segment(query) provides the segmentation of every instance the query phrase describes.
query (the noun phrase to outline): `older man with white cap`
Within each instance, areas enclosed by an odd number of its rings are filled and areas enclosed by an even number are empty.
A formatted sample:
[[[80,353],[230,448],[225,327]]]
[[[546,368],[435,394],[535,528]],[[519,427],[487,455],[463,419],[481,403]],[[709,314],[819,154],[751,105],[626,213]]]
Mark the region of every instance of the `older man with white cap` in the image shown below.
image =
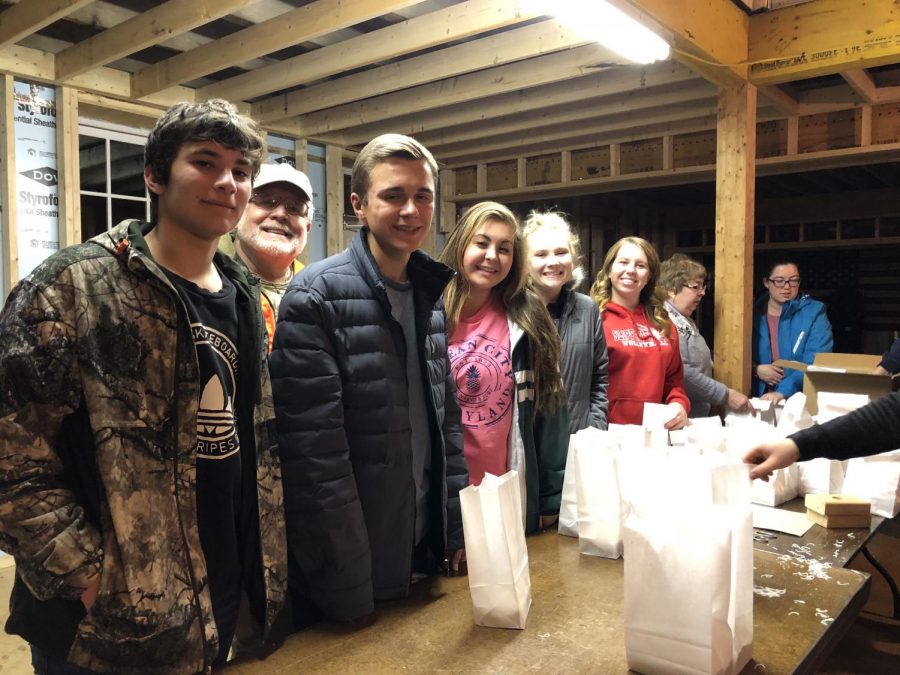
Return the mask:
[[[253,186],[253,193],[240,221],[229,237],[222,237],[219,248],[241,262],[261,279],[261,303],[271,351],[279,304],[291,280],[304,267],[297,258],[306,246],[313,217],[312,188],[309,178],[302,172],[285,163],[262,165]]]

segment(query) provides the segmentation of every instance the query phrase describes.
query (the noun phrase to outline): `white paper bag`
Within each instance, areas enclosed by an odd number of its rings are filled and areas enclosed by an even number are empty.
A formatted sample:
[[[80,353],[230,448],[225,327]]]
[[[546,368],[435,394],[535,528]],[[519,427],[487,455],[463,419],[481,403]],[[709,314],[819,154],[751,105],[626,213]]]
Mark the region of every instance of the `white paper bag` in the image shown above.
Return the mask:
[[[848,460],[842,493],[871,501],[871,513],[887,518],[892,518],[900,514],[900,449],[891,452]]]
[[[468,568],[468,577],[476,625],[492,627],[524,629],[532,599],[527,549],[524,535],[522,505],[518,477],[516,471],[509,471],[500,478],[487,473],[479,486],[470,486],[460,491],[460,498]]]
[[[832,392],[819,392],[817,398],[817,406],[818,410],[816,420],[820,425],[833,419],[844,415],[863,406],[868,404],[871,400],[869,396],[865,394],[842,393]]]
[[[796,463],[799,474],[799,496],[816,493],[839,494],[843,492],[844,474],[844,465],[840,461],[821,458]]]
[[[645,402],[643,410],[642,425],[645,433],[644,442],[644,447],[653,448],[665,447],[668,446],[668,431],[664,426],[673,416],[672,412],[667,405]]]
[[[619,448],[618,439],[615,433],[591,427],[587,427],[570,436],[558,523],[558,531],[560,535],[578,537],[578,530],[577,521],[578,517],[576,491],[575,463],[574,456],[576,444],[580,444],[581,447],[600,447]]]
[[[577,529],[581,553],[609,558],[621,557],[623,548],[622,539],[622,516],[619,485],[617,474],[617,458],[620,451],[616,448],[578,444],[574,450],[577,502]]]
[[[629,488],[628,514],[625,524],[625,636],[628,667],[642,673],[738,673],[751,658],[753,621],[753,575],[752,518],[749,500],[750,483],[746,467],[722,456],[680,458],[676,456],[644,470],[649,476],[644,490]],[[629,461],[627,471],[632,471],[636,465]]]
[[[777,427],[778,431],[784,436],[789,435],[797,431],[813,426],[814,422],[812,417],[806,409],[807,397],[801,391],[793,395],[784,402],[784,407],[778,420]]]

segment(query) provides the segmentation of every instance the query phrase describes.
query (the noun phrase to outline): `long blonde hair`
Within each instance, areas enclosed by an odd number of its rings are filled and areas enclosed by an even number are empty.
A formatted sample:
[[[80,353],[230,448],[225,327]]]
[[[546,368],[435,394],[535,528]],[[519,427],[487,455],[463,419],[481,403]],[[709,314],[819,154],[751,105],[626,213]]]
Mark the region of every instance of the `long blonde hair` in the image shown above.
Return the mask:
[[[444,297],[448,334],[452,336],[458,324],[463,307],[469,296],[470,288],[463,274],[463,260],[466,250],[480,227],[490,219],[508,224],[514,233],[512,265],[508,274],[492,291],[493,296],[500,300],[509,319],[522,328],[530,342],[531,369],[534,373],[535,400],[537,411],[548,412],[561,400],[563,389],[559,368],[561,349],[558,331],[544,304],[534,290],[524,257],[524,245],[518,230],[518,219],[508,208],[496,202],[480,202],[465,210],[440,255],[440,261],[458,272],[445,288]]]
[[[650,272],[650,276],[647,283],[640,293],[639,302],[643,307],[649,319],[660,333],[668,337],[671,333],[671,325],[665,307],[666,294],[664,290],[657,286],[660,268],[659,256],[650,242],[642,238],[634,236],[627,236],[617,241],[608,251],[605,257],[603,265],[598,273],[590,291],[590,296],[597,304],[602,313],[612,297],[612,288],[609,273],[622,247],[628,243],[638,247],[646,256]]]
[[[530,237],[543,228],[560,231],[566,235],[568,248],[573,262],[572,277],[572,289],[578,289],[584,281],[586,277],[581,249],[580,239],[562,213],[555,211],[541,212],[533,209],[529,214],[522,226],[522,232],[526,245],[529,241]]]

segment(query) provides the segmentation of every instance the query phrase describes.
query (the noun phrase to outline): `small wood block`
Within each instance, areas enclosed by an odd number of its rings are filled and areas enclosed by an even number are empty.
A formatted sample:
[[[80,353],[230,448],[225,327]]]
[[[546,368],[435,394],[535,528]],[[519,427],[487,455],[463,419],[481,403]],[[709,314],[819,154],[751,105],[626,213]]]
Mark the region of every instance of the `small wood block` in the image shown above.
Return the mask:
[[[807,508],[807,519],[825,528],[868,528],[870,525],[871,513],[844,515],[823,515]]]
[[[805,498],[805,508],[824,516],[862,515],[870,513],[871,505],[869,501],[851,496],[838,494],[807,494]]]

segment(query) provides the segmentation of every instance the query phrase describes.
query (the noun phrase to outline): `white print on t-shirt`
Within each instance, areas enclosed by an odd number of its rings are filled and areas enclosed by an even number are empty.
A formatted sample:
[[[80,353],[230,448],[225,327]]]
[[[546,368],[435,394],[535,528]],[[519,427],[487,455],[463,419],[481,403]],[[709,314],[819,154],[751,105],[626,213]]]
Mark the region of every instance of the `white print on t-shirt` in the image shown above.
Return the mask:
[[[473,339],[450,346],[448,352],[453,376],[457,386],[457,400],[461,408],[463,425],[475,428],[493,426],[510,413],[512,397],[514,388],[512,366],[509,351],[484,335],[479,334]]]
[[[221,365],[205,384],[201,395],[197,419],[197,457],[208,459],[224,459],[239,451],[239,447],[233,405],[233,396],[235,389],[235,371],[237,363],[237,351],[233,343],[224,334],[197,323],[191,325],[196,350],[207,349]],[[228,373],[229,381],[223,383],[220,373]]]
[[[642,324],[635,324],[635,328],[615,329],[611,330],[612,340],[626,347],[650,348],[661,346],[668,346],[669,342],[667,338],[660,333],[657,329],[648,327]]]

